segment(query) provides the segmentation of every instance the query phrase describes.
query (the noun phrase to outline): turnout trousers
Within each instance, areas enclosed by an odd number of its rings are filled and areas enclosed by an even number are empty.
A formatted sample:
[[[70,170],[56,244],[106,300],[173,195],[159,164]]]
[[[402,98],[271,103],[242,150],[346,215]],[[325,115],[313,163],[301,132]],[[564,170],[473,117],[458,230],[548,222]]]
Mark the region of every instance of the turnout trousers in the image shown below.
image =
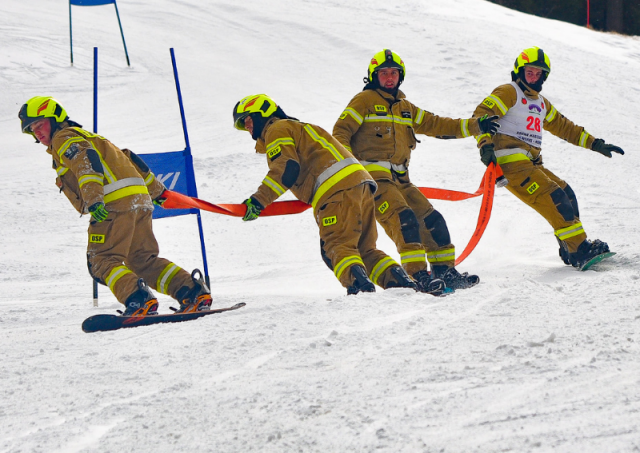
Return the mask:
[[[575,195],[566,182],[562,180],[541,164],[536,165],[530,160],[509,163],[501,165],[504,174],[508,181],[507,189],[523,202],[538,212],[552,227],[557,238],[565,243],[570,253],[575,253],[578,247],[587,237],[580,221]]]
[[[455,263],[455,248],[451,241],[447,225],[443,217],[432,205],[416,186],[409,181],[408,174],[398,176],[394,173],[394,180],[384,179],[377,179],[378,189],[375,195],[375,214],[377,220],[395,244],[400,255],[402,265],[409,275],[413,275],[419,271],[427,269],[427,261],[432,265],[453,267]]]
[[[152,289],[175,298],[177,291],[184,286],[193,287],[190,274],[172,262],[158,256],[159,250],[158,244],[152,230],[152,209],[135,209],[127,212],[110,212],[106,220],[99,222],[91,219],[88,232],[87,262],[90,274],[96,281],[109,287],[118,300],[124,304],[128,297],[138,289],[137,280],[142,277]]]
[[[350,266],[359,264],[363,266],[374,283],[384,288],[394,279],[389,270],[393,266],[400,266],[397,262],[380,250],[376,249],[377,232],[373,207],[374,202],[369,183],[333,193],[316,211],[315,216],[320,232],[321,246],[321,253],[324,261],[345,288],[353,285],[354,279],[350,271]]]

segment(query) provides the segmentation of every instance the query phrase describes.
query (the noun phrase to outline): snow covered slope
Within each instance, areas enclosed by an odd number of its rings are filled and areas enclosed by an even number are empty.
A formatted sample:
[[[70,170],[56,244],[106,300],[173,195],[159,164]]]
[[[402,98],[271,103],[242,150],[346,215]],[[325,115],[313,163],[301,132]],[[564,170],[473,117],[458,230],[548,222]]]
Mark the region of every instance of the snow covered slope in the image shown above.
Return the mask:
[[[74,67],[69,64],[68,3],[62,0],[0,1],[0,135],[3,139],[0,172],[0,381],[0,452],[265,452],[417,452],[496,452],[500,451],[627,452],[640,450],[640,264],[638,121],[640,114],[640,41],[521,14],[481,0],[372,0],[122,1],[118,4],[132,65],[127,67],[113,7],[73,8]],[[496,85],[507,82],[514,58],[524,48],[536,45],[548,52],[553,69],[544,91],[560,111],[595,135],[624,148],[627,155],[608,159],[545,134],[545,165],[570,182],[580,201],[582,220],[590,237],[605,240],[618,255],[595,271],[580,273],[561,264],[551,227],[544,220],[504,190],[497,191],[492,219],[480,245],[459,268],[480,274],[481,286],[443,298],[389,291],[349,297],[320,259],[317,229],[310,213],[248,222],[203,212],[215,306],[245,301],[247,308],[193,322],[88,335],[79,330],[83,318],[120,307],[104,287],[99,308],[91,307],[91,282],[85,264],[86,225],[55,187],[53,170],[43,147],[19,132],[18,108],[33,95],[54,95],[77,122],[92,127],[93,46],[100,47],[99,132],[120,146],[142,153],[180,150],[184,145],[169,53],[175,48],[200,197],[215,202],[241,202],[256,189],[267,170],[265,158],[254,153],[251,137],[232,128],[231,107],[245,95],[264,92],[276,99],[288,114],[330,129],[347,102],[360,90],[370,56],[386,47],[400,54],[408,67],[403,89],[416,105],[441,115],[465,118]],[[424,137],[412,157],[412,176],[417,185],[475,191],[484,171],[473,140],[440,141]],[[202,266],[195,216],[155,222],[162,255],[189,269]],[[464,248],[476,224],[478,199],[455,203],[433,202],[446,218],[458,251]],[[381,234],[379,246],[397,257],[391,242]],[[171,300],[160,296],[160,310],[167,312]]]

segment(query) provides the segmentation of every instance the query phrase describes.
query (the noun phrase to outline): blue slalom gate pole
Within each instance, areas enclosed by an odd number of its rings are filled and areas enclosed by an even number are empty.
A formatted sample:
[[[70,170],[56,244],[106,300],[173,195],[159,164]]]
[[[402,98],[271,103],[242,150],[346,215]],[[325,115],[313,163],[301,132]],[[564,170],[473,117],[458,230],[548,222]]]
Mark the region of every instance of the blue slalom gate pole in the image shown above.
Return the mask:
[[[98,128],[97,123],[98,101],[98,48],[94,46],[94,73],[93,96],[93,132],[97,134]],[[93,279],[93,306],[98,308],[98,285],[95,279]]]
[[[187,180],[190,181],[195,181],[195,176],[193,168],[193,161],[187,129],[180,86],[175,57],[174,48],[170,48],[173,70],[179,105],[186,148],[186,169],[189,174]],[[210,288],[210,280],[208,272],[208,268],[201,216],[200,210],[198,210],[196,214],[200,238],[205,278],[208,287]],[[193,190],[195,194],[194,196],[197,197],[197,189],[194,182]]]
[[[69,22],[70,42],[70,54],[71,64],[73,67],[73,56],[72,37],[72,19],[71,2],[69,2]]]
[[[118,22],[121,34],[124,49],[127,63],[128,66],[130,66],[130,62],[127,49],[125,40],[122,27],[120,18],[116,1],[114,0],[113,0],[113,4],[114,4]]]

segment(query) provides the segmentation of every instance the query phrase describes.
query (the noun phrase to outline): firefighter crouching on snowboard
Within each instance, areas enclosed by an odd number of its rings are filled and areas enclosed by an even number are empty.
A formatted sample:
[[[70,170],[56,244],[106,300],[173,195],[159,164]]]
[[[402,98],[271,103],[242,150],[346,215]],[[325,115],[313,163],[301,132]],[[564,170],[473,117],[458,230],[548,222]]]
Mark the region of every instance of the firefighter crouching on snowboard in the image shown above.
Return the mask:
[[[273,100],[264,94],[245,97],[235,105],[233,112],[234,125],[238,130],[248,131],[256,142],[256,152],[266,154],[269,171],[256,192],[244,202],[247,208],[243,221],[255,220],[263,209],[289,190],[299,199],[312,205],[315,218],[320,230],[321,255],[324,261],[347,290],[347,294],[375,291],[374,283],[384,288],[399,287],[416,288],[415,284],[397,262],[376,248],[377,233],[373,211],[373,195],[376,185],[362,165],[327,132],[318,126],[302,122],[287,116]]]
[[[478,276],[459,273],[455,268],[455,250],[444,218],[410,180],[408,170],[411,152],[417,145],[416,133],[441,138],[462,138],[486,132],[494,132],[497,127],[492,118],[474,119],[454,119],[438,116],[417,107],[407,100],[403,92],[398,89],[405,77],[405,65],[398,55],[387,49],[372,56],[363,90],[352,99],[334,126],[333,133],[337,140],[357,158],[379,185],[375,197],[375,214],[378,221],[396,244],[404,268],[418,283],[420,290],[428,292],[432,278],[443,279],[447,287],[454,289],[467,288],[479,283]],[[427,270],[427,260],[431,266],[431,275]]]
[[[180,312],[188,312],[210,308],[212,298],[199,270],[190,274],[173,263],[158,256],[159,249],[152,230],[153,198],[157,204],[163,202],[164,185],[156,179],[142,159],[129,150],[121,150],[103,137],[82,129],[78,123],[71,121],[63,107],[52,97],[33,97],[20,108],[19,116],[22,130],[47,147],[47,151],[53,158],[53,167],[57,173],[56,184],[81,214],[91,214],[88,233],[87,261],[90,275],[98,282],[108,286],[119,301],[125,305],[124,316],[141,316],[157,314],[158,303],[149,286],[180,301]]]
[[[579,267],[595,256],[610,251],[607,243],[597,240],[589,241],[579,218],[578,204],[575,193],[568,184],[544,167],[541,154],[542,128],[574,145],[595,151],[611,158],[612,152],[624,154],[622,149],[594,137],[562,115],[547,99],[539,94],[550,72],[550,59],[541,49],[535,47],[524,50],[516,59],[512,73],[512,82],[498,87],[475,109],[474,116],[497,115],[501,126],[498,133],[492,137],[485,133],[477,137],[482,162],[486,165],[492,162],[499,164],[508,182],[508,190],[544,217],[555,230],[555,235],[560,245],[559,253],[564,263]]]

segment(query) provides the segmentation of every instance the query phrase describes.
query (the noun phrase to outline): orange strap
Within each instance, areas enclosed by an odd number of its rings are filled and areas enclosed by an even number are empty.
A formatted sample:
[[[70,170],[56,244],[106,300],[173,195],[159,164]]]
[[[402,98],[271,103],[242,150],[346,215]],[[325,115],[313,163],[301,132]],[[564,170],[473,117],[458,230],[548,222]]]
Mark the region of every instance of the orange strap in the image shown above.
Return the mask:
[[[214,204],[194,197],[190,197],[167,189],[161,196],[167,198],[161,207],[171,209],[187,209],[194,208],[230,216],[243,217],[246,212],[246,206],[243,204]],[[294,214],[300,213],[310,208],[312,206],[298,200],[275,202],[268,206],[261,212],[260,216],[270,216]]]
[[[503,175],[500,167],[495,168],[493,163],[488,166],[483,178],[480,188],[471,196],[477,196],[481,191],[483,196],[476,228],[469,242],[462,253],[455,261],[455,265],[459,265],[471,253],[479,242],[489,221],[492,209],[496,177]]]
[[[460,264],[474,249],[482,236],[490,218],[492,208],[496,177],[502,175],[501,169],[491,164],[487,169],[484,175],[479,188],[476,192],[470,193],[434,188],[418,188],[427,198],[454,201],[459,201],[483,195],[483,198],[476,228],[469,242],[462,253],[456,260],[456,265]],[[243,217],[246,212],[246,206],[242,204],[214,204],[194,197],[190,197],[167,189],[162,195],[166,200],[162,206],[168,209],[187,209],[194,208],[230,216]],[[300,213],[310,208],[312,206],[298,200],[275,202],[268,206],[261,212],[260,216],[271,216],[295,214]]]

